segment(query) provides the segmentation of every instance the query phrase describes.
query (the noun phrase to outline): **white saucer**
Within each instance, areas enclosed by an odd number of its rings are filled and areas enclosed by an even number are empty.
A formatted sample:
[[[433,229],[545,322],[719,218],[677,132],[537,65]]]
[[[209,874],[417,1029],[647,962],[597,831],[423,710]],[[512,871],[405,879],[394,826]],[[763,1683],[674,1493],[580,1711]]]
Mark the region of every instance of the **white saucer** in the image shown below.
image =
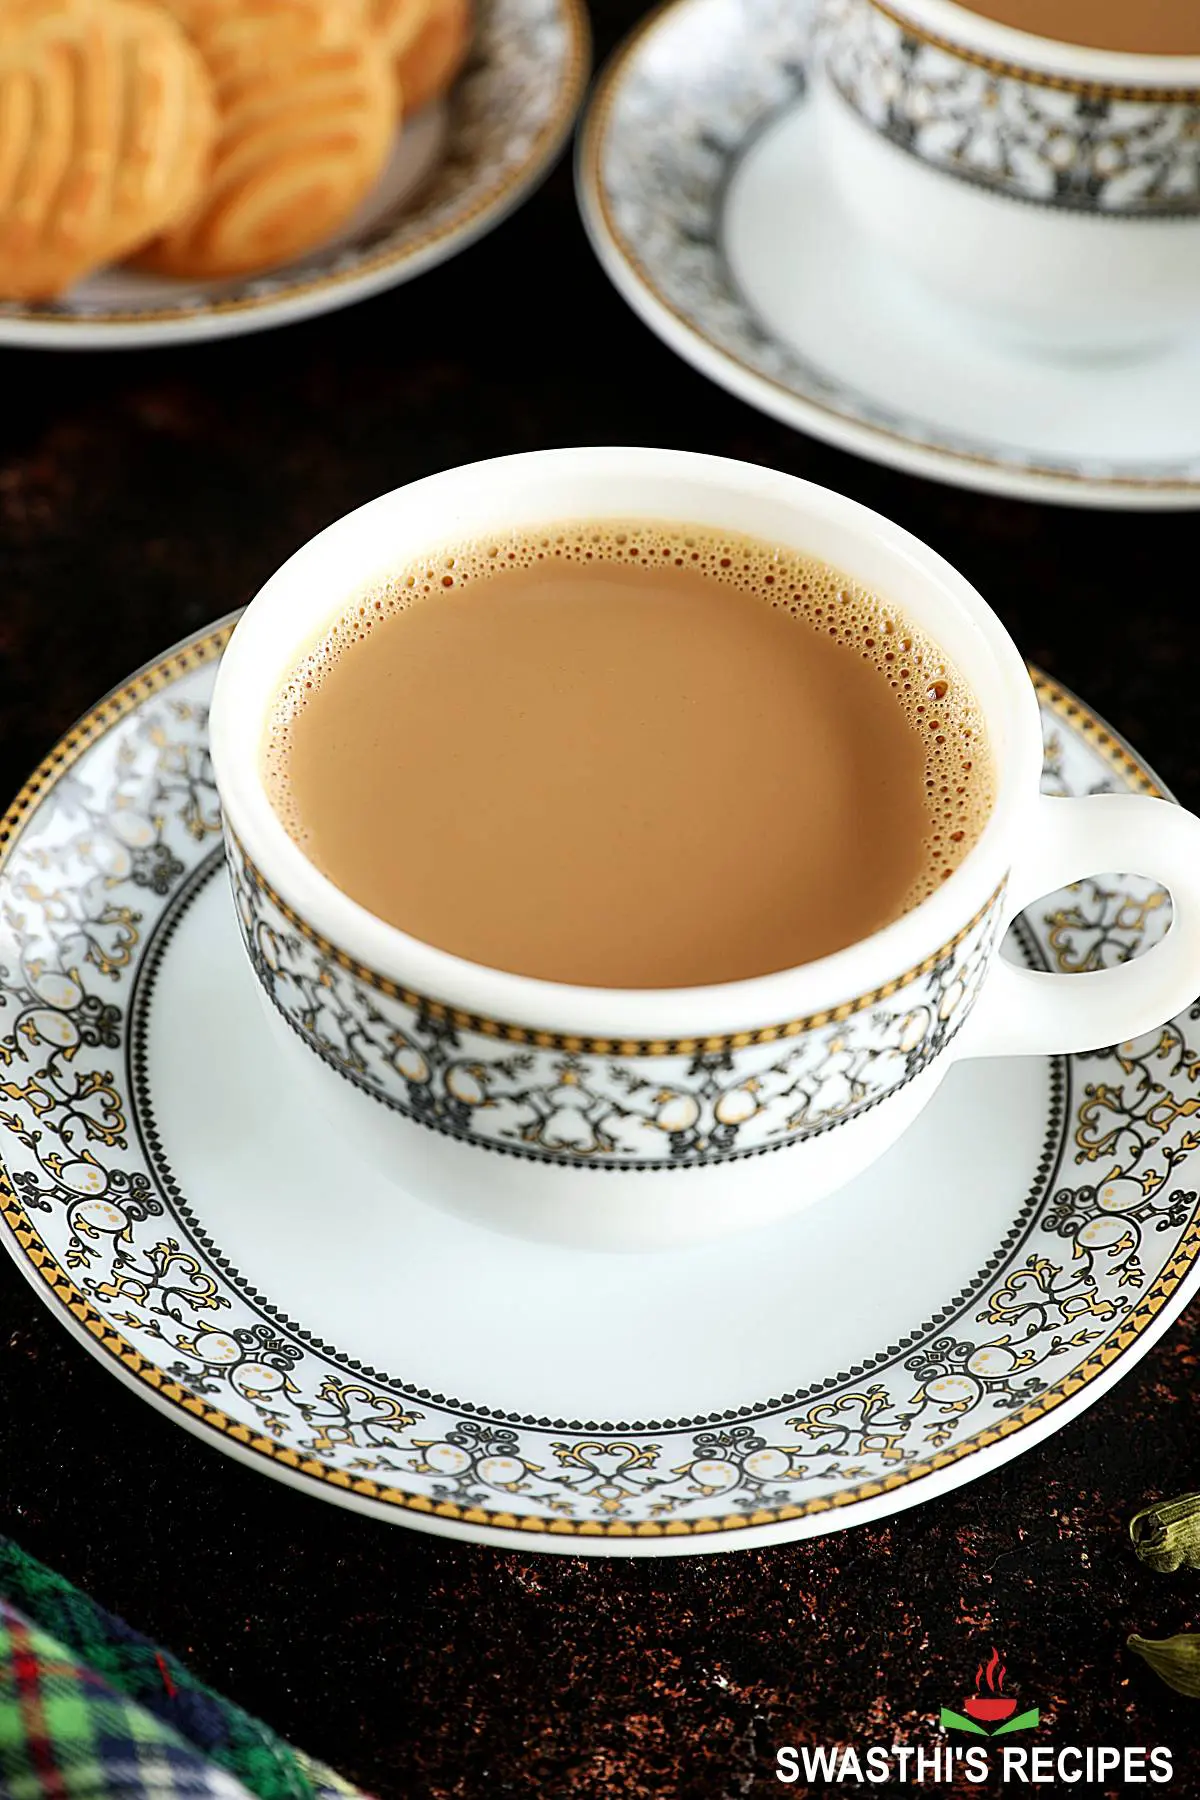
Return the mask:
[[[840,209],[822,168],[813,113],[805,98],[814,0],[673,0],[633,34],[609,64],[598,84],[579,143],[576,190],[598,258],[623,296],[668,345],[721,385],[786,423],[875,460],[958,484],[1016,496],[1113,507],[1200,506],[1200,334],[1153,357],[1128,361],[1058,362],[993,342],[967,319],[948,314],[879,258]]]
[[[1200,1010],[1134,1045],[1089,1056],[963,1064],[892,1153],[850,1188],[787,1224],[698,1250],[631,1256],[579,1253],[505,1239],[438,1213],[375,1177],[283,1085],[232,919],[206,737],[208,695],[227,623],[141,672],[79,725],[37,772],[0,828],[0,1237],[38,1293],[108,1369],[206,1442],[322,1498],[447,1535],[534,1549],[660,1554],[768,1544],[880,1518],[985,1473],[1069,1422],[1138,1360],[1200,1284],[1200,1202],[1186,1174]],[[1165,932],[1169,909],[1160,890],[1123,876],[1048,899],[1012,938],[1011,953],[1067,968],[1134,955]],[[1134,757],[1068,696],[1043,683],[1048,788],[1071,792],[1154,787]]]
[[[0,344],[67,349],[112,348],[212,339],[280,325],[341,307],[408,280],[458,252],[502,220],[545,175],[568,135],[586,86],[591,38],[583,0],[479,0],[477,31],[468,66],[446,102],[428,108],[404,126],[387,170],[353,219],[331,241],[301,260],[267,274],[221,282],[173,280],[122,268],[102,269],[55,303],[39,305],[0,301]]]

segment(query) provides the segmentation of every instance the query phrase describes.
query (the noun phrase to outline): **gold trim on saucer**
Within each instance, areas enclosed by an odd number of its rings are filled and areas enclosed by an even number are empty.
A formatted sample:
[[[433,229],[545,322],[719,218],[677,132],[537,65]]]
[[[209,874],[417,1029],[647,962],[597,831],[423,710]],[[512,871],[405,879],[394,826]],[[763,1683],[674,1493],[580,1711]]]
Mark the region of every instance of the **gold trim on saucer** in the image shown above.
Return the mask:
[[[1200,1256],[1200,1223],[1191,1226],[1164,1268],[1134,1308],[1082,1364],[1037,1397],[949,1450],[935,1452],[891,1476],[847,1487],[838,1493],[750,1512],[645,1522],[553,1520],[418,1495],[363,1477],[352,1476],[333,1465],[280,1444],[197,1395],[144,1356],[101,1315],[45,1244],[4,1168],[0,1164],[0,1215],[15,1247],[15,1258],[35,1287],[44,1284],[73,1331],[86,1337],[128,1382],[148,1388],[159,1404],[195,1429],[211,1432],[250,1461],[261,1460],[292,1476],[420,1518],[494,1530],[519,1540],[549,1537],[612,1541],[706,1538],[799,1520],[884,1496],[956,1464],[1045,1417],[1110,1369],[1167,1305]],[[145,668],[101,702],[68,733],[32,775],[0,823],[0,871],[5,866],[28,815],[92,745],[147,698],[169,686],[179,676],[218,658],[232,631],[234,621],[225,621]],[[1162,789],[1129,748],[1070,693],[1031,669],[1031,677],[1040,700],[1074,729],[1084,732],[1116,767],[1145,793],[1160,794]]]
[[[7,321],[67,332],[82,328],[131,325],[182,324],[192,320],[252,312],[288,304],[300,298],[356,283],[391,267],[399,267],[452,238],[491,213],[503,211],[544,174],[566,138],[586,92],[591,56],[591,24],[584,0],[556,0],[571,37],[560,91],[553,111],[528,147],[521,165],[437,227],[398,246],[386,248],[346,269],[280,283],[268,293],[213,299],[201,304],[93,311],[80,315],[23,309],[0,313],[0,335]]]
[[[1084,1363],[1024,1407],[949,1450],[939,1452],[891,1476],[806,1501],[744,1513],[661,1522],[577,1521],[511,1513],[408,1493],[364,1477],[354,1477],[314,1456],[305,1456],[255,1431],[184,1387],[143,1356],[100,1315],[47,1248],[8,1182],[0,1171],[0,1214],[34,1276],[46,1285],[77,1330],[85,1331],[126,1376],[147,1386],[165,1406],[182,1414],[188,1424],[204,1426],[252,1457],[259,1457],[304,1478],[408,1513],[530,1537],[543,1536],[611,1540],[690,1538],[732,1533],[797,1520],[879,1498],[958,1463],[1044,1417],[1102,1375],[1143,1332],[1170,1299],[1200,1254],[1200,1225],[1193,1225],[1140,1303]]]
[[[1068,690],[1061,687],[1048,676],[1032,665],[1027,666],[1040,703],[1048,707],[1072,728],[1093,742],[1105,757],[1115,765],[1126,779],[1134,783],[1141,792],[1156,798],[1168,798],[1161,785],[1124,740],[1106,726]]]
[[[948,473],[960,466],[1012,473],[1015,478],[1031,477],[1064,488],[1086,488],[1119,492],[1200,496],[1200,478],[1088,474],[1034,461],[1011,462],[977,451],[945,447],[852,415],[814,396],[802,394],[758,368],[711,337],[700,324],[678,310],[660,288],[619,229],[610,205],[601,167],[615,96],[629,65],[646,40],[678,10],[695,0],[661,0],[618,46],[599,75],[578,134],[577,175],[600,215],[606,236],[653,303],[679,327],[734,368],[796,405],[836,421],[866,438],[900,446],[936,460]],[[871,452],[833,439],[834,445],[857,455]]]
[[[870,6],[900,28],[908,36],[995,76],[1088,98],[1151,103],[1200,105],[1200,88],[1111,83],[1103,81],[1090,81],[1058,75],[987,55],[965,47],[951,39],[927,30],[881,0],[867,0]]]
[[[171,685],[179,677],[220,657],[236,625],[236,615],[173,649],[158,661],[147,665],[123,685],[115,689],[72,728],[30,776],[0,821],[0,872],[4,867],[27,814],[52,790],[88,747],[151,695]]]

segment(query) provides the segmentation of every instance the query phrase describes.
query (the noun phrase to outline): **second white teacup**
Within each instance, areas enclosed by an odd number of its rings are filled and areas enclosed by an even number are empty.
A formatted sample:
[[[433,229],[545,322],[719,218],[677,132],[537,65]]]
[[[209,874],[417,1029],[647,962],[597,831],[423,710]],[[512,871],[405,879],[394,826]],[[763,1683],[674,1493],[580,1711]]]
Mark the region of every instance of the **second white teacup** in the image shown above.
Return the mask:
[[[1056,351],[1092,353],[1146,349],[1200,324],[1200,58],[1097,51],[1006,27],[950,0],[828,0],[822,16],[817,94],[821,140],[830,174],[848,211],[887,254],[935,294],[995,330]]]

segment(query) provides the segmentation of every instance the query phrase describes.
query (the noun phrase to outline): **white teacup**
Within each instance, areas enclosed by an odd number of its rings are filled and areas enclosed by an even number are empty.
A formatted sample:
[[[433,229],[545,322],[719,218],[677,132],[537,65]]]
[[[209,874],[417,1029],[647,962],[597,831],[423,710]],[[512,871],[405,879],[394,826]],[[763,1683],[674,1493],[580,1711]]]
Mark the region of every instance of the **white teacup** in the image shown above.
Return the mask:
[[[381,498],[329,527],[288,561],[250,605],[221,663],[210,730],[241,932],[270,1020],[297,1082],[307,1082],[347,1146],[346,1181],[363,1151],[419,1196],[502,1230],[602,1247],[680,1244],[732,1231],[801,1209],[855,1176],[899,1137],[960,1055],[1062,1052],[1121,1040],[1164,1022],[1200,992],[1200,820],[1167,803],[1139,796],[1042,799],[1040,714],[1024,663],[997,617],[955,569],[904,530],[844,497],[765,468],[673,451],[601,448],[540,452],[447,471]],[[625,991],[573,987],[475,965],[417,940],[367,912],[315,869],[272,811],[260,772],[269,709],[287,673],[349,601],[410,560],[477,536],[558,522],[639,517],[731,529],[821,557],[898,605],[944,648],[983,709],[999,771],[994,809],[974,849],[932,896],[883,930],[819,961],[757,979],[699,988]],[[1074,879],[1115,868],[1158,878],[1170,888],[1176,912],[1167,939],[1138,962],[1071,977],[1022,971],[997,956],[1007,922],[1029,901]]]
[[[1072,46],[999,25],[950,0],[826,0],[816,92],[823,152],[847,210],[893,258],[937,294],[1009,334],[1056,350],[1094,352],[1145,348],[1200,323],[1200,57],[1126,54]]]

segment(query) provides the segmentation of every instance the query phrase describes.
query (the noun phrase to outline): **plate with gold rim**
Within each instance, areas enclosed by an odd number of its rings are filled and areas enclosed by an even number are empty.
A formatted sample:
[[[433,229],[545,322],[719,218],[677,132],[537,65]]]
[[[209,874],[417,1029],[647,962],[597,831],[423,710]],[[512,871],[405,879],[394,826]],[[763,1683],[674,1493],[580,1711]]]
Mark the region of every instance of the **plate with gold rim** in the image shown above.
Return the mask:
[[[1200,507],[1200,333],[1144,357],[1072,359],[1023,352],[948,310],[878,254],[843,211],[824,172],[817,122],[807,98],[818,0],[665,0],[616,51],[595,87],[578,140],[575,186],[583,219],[599,262],[625,300],[670,348],[714,381],[783,423],[876,461],[968,488],[1069,504],[1158,509]]]
[[[342,307],[405,282],[462,250],[500,222],[544,178],[566,141],[585,91],[590,65],[590,28],[584,0],[478,0],[476,37],[465,69],[446,101],[429,106],[405,125],[379,182],[350,221],[325,245],[291,264],[262,274],[223,281],[188,281],[151,275],[126,267],[101,270],[55,302],[35,304],[0,301],[0,345],[69,349],[136,347],[217,338],[281,325]]]
[[[782,1224],[691,1250],[612,1255],[513,1241],[433,1210],[381,1178],[286,1089],[237,937],[207,742],[207,709],[228,620],[137,673],[78,724],[35,774],[0,825],[0,1237],[46,1306],[118,1379],[208,1444],[322,1499],[447,1536],[568,1553],[664,1554],[759,1546],[879,1519],[984,1474],[1066,1425],[1136,1363],[1199,1287],[1200,1005],[1141,1039],[1086,1055],[962,1063],[888,1157],[830,1200]],[[1168,929],[1169,897],[1146,880],[1113,874],[1046,898],[1017,921],[1005,951],[1034,965],[1077,971],[1135,958]],[[1160,791],[1139,759],[1074,698],[1040,678],[1047,792]]]

